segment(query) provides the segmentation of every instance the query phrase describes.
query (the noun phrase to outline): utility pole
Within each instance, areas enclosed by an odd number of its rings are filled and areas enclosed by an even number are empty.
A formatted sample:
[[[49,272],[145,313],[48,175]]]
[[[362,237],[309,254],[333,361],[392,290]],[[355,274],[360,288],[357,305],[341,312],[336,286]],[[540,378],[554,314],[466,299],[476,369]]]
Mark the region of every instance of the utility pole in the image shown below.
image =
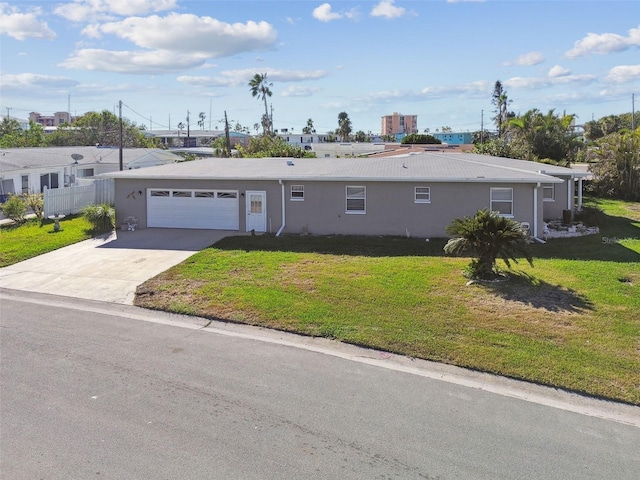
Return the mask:
[[[123,169],[123,134],[122,111],[122,102],[120,99],[119,104],[119,170],[122,171]]]
[[[187,124],[187,148],[191,147],[190,146],[190,113],[187,109],[187,118],[186,116]]]
[[[484,142],[484,133],[483,114],[483,110],[481,110],[481,136],[480,143],[483,144]]]
[[[634,99],[634,95],[632,92],[632,120],[631,118],[632,131],[635,131],[635,112]]]
[[[231,149],[230,140],[229,127],[228,123],[226,110],[224,111],[225,119],[225,132],[226,142],[227,158],[231,158]]]
[[[7,120],[10,120],[10,110],[13,108],[11,107],[6,107],[7,111]]]

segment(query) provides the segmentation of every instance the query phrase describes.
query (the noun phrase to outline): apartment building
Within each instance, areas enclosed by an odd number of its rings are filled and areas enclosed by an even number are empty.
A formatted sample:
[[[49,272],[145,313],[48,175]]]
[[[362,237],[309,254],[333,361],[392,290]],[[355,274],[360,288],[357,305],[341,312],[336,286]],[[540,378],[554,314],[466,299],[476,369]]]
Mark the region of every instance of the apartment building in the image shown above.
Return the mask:
[[[418,133],[417,120],[417,115],[405,115],[395,112],[391,115],[382,116],[381,135],[393,135]]]

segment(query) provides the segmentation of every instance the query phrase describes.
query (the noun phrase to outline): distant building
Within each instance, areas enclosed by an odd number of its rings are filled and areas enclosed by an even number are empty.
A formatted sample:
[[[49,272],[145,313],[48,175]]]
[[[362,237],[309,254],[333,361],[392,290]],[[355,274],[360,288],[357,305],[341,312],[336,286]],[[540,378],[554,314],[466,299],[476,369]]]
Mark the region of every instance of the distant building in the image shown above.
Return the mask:
[[[77,116],[72,116],[67,112],[56,112],[51,116],[46,116],[42,115],[38,112],[31,112],[29,115],[29,120],[42,125],[45,127],[55,127],[60,125],[64,123],[71,123],[77,119]]]
[[[405,115],[395,112],[392,115],[382,116],[381,135],[395,135],[402,134],[406,135],[414,133],[418,133],[417,120],[417,115]]]
[[[449,132],[447,133],[431,133],[432,136],[439,140],[443,143],[450,144],[456,144],[460,145],[465,144],[473,144],[473,138],[472,133],[468,132],[462,132],[458,133],[454,132]]]

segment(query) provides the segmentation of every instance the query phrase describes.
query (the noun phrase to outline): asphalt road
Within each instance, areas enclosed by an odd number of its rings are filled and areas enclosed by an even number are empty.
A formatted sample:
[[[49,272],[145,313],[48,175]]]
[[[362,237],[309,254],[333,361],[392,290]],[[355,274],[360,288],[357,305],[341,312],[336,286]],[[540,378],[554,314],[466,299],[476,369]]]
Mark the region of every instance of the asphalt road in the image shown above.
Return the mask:
[[[548,405],[572,403],[555,396],[545,405],[419,374],[420,365],[403,369],[388,355],[359,349],[322,344],[282,334],[226,325],[204,327],[207,323],[133,308],[36,294],[0,292],[0,442],[0,478],[13,479],[349,479],[639,479],[640,465],[640,409],[612,406],[611,419],[594,416],[587,400],[584,414]]]

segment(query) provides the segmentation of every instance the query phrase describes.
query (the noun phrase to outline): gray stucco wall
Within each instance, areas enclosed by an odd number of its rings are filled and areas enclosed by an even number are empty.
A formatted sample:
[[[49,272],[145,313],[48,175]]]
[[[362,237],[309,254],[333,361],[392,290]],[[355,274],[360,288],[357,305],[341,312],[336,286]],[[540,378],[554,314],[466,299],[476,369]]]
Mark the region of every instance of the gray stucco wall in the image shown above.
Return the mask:
[[[502,184],[476,183],[335,182],[284,181],[286,220],[284,233],[388,235],[409,235],[415,237],[444,237],[447,225],[455,218],[474,214],[478,209],[490,208],[490,187],[512,187],[514,194],[514,220],[529,223],[534,234],[533,201],[535,184],[506,185]],[[115,201],[118,224],[130,215],[138,218],[138,228],[146,228],[147,198],[146,194],[147,188],[186,188],[238,190],[241,194],[248,190],[266,191],[267,197],[267,230],[274,234],[282,224],[282,188],[277,181],[154,180],[115,179]],[[346,213],[346,185],[366,187],[366,214]],[[431,203],[414,203],[414,190],[415,186],[430,187]],[[239,230],[244,232],[246,228],[246,208],[244,198],[239,199]],[[304,201],[291,201],[291,184],[304,186]],[[538,233],[542,232],[543,207],[542,192],[540,187],[538,193]],[[566,191],[560,203],[566,206]]]

